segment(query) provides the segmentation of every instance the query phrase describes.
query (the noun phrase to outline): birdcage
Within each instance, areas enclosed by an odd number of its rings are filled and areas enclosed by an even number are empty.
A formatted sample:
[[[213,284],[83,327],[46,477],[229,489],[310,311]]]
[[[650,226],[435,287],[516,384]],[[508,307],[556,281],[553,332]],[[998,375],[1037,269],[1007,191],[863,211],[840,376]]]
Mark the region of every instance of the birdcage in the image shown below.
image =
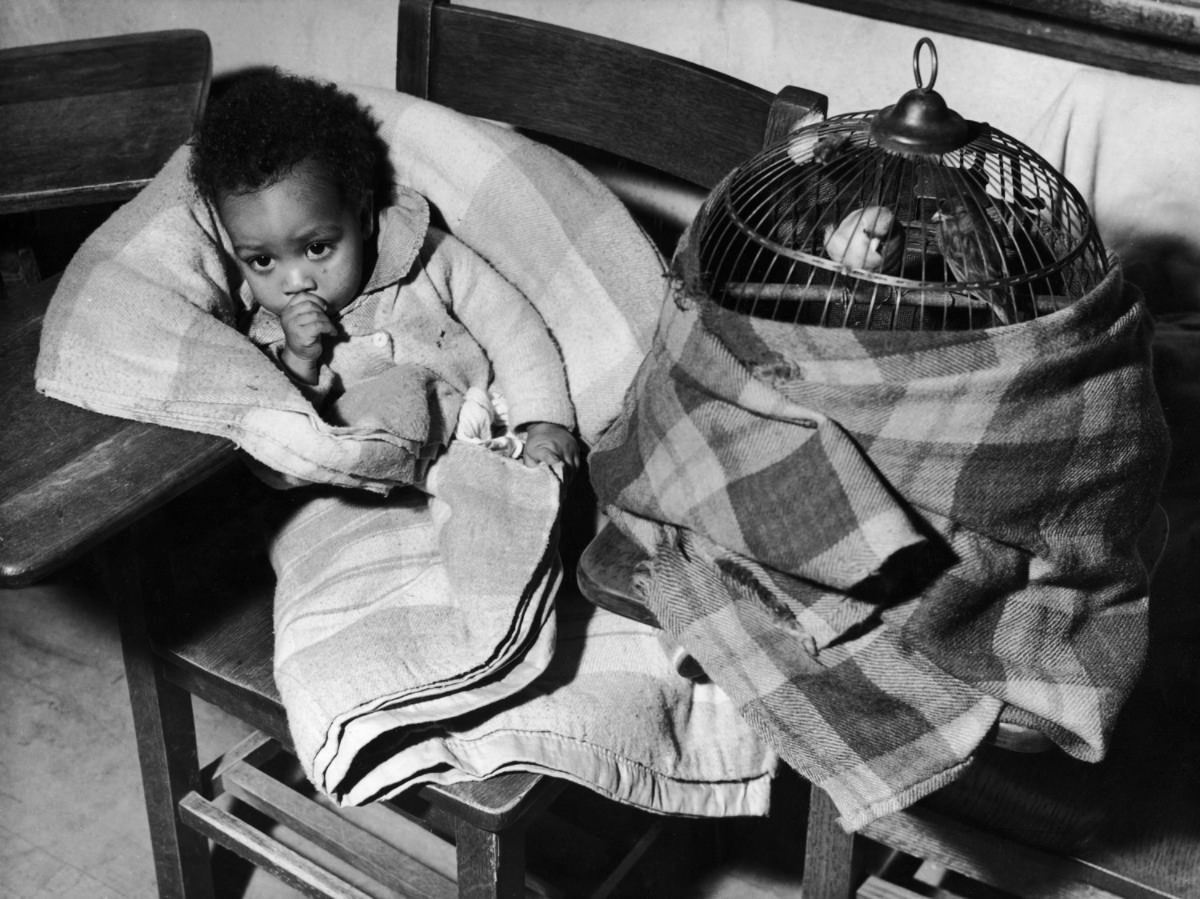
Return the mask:
[[[798,129],[730,173],[709,195],[676,257],[677,268],[696,273],[696,288],[724,307],[747,315],[794,323],[859,329],[968,330],[1014,324],[1058,311],[1095,287],[1109,269],[1109,258],[1084,200],[1073,186],[1032,149],[987,124],[963,119],[933,88],[937,75],[937,53],[932,41],[923,37],[914,48],[913,67],[917,87],[883,110],[839,115]],[[929,79],[924,83],[921,51],[928,50]]]

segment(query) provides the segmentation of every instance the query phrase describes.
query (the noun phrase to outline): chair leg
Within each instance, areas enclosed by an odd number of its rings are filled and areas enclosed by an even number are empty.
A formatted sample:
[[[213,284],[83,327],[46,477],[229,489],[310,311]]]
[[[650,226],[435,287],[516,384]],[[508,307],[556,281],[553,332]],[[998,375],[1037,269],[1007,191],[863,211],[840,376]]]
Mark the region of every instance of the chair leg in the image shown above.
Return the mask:
[[[525,827],[517,827],[498,833],[488,832],[459,819],[455,827],[458,892],[459,899],[514,899],[525,896]]]
[[[100,556],[106,584],[117,610],[126,676],[129,690],[159,893],[161,899],[213,899],[211,860],[207,839],[181,822],[177,806],[182,796],[201,787],[191,694],[165,679],[161,664],[152,651],[146,616],[145,558],[138,550],[138,533],[126,533],[116,538]]]
[[[802,889],[803,899],[852,899],[855,893],[855,836],[845,832],[837,821],[838,815],[835,805],[822,790],[811,788]]]

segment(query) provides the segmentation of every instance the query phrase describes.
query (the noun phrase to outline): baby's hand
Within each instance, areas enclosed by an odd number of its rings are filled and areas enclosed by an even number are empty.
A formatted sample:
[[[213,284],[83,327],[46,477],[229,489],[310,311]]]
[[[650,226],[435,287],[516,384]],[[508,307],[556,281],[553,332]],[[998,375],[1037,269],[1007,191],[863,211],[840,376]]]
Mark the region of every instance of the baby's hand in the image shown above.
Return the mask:
[[[323,349],[322,337],[326,335],[337,336],[337,329],[328,315],[323,301],[311,295],[301,293],[288,303],[279,317],[285,335],[286,345],[281,355],[281,360],[294,376],[309,383],[315,383],[318,378]]]
[[[571,471],[577,470],[581,462],[578,444],[569,430],[560,425],[547,422],[534,422],[526,428],[523,456],[526,465],[532,467],[542,463],[551,464],[555,462],[561,462]]]

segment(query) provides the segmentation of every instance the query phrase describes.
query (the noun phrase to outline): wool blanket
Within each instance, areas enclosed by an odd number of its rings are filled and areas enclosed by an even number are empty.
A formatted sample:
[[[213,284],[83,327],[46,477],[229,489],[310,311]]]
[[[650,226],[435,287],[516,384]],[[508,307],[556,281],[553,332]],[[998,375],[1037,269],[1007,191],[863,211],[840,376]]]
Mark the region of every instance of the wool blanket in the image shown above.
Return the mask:
[[[238,329],[248,311],[240,301],[230,241],[211,207],[196,194],[186,175],[188,148],[182,146],[152,183],[90,236],[65,271],[45,317],[36,375],[37,388],[47,395],[108,414],[227,437],[269,469],[291,479],[384,491],[411,482],[419,444],[378,428],[334,426],[324,422],[303,393]],[[516,132],[405,94],[373,88],[351,88],[380,121],[398,184],[425,196],[454,235],[470,246],[522,292],[539,311],[562,352],[581,438],[590,445],[615,417],[624,392],[648,346],[662,294],[663,261],[619,200],[588,172],[564,156]]]
[[[531,467],[476,444],[454,442],[430,474],[430,495],[407,489],[381,501],[326,492],[300,502],[270,538],[270,559],[276,573],[274,674],[297,755],[314,785],[331,792],[379,728],[382,719],[388,728],[403,728],[454,717],[490,704],[521,689],[546,668],[554,651],[553,600],[562,578],[556,546],[561,471]]]
[[[289,495],[290,511],[270,537],[270,553],[276,575],[276,678],[298,755],[313,783],[343,805],[367,802],[420,783],[461,781],[515,768],[551,772],[648,809],[684,814],[765,814],[776,756],[750,732],[723,692],[678,677],[650,631],[604,615],[575,615],[570,633],[560,635],[555,607],[563,578],[556,548],[562,472],[532,468],[476,445],[455,443],[430,468],[420,491],[408,486],[418,445],[378,428],[331,426],[243,331],[251,309],[241,304],[227,233],[187,181],[185,146],[142,193],[101,226],[72,260],[46,314],[36,378],[44,394],[105,413],[228,437],[277,482],[317,484]],[[663,295],[664,262],[617,198],[575,162],[513,131],[401,93],[354,88],[380,121],[400,187],[424,195],[445,225],[531,300],[559,346],[582,439],[592,444],[620,412],[622,398],[648,348]]]
[[[592,481],[607,514],[650,555],[636,586],[661,624],[733,698],[758,735],[835,802],[849,831],[909,804],[958,777],[1000,718],[1037,728],[1074,757],[1101,759],[1119,711],[1141,669],[1146,645],[1147,579],[1135,542],[1155,503],[1168,450],[1165,426],[1150,375],[1149,316],[1115,264],[1099,288],[1065,309],[1032,322],[975,332],[878,332],[791,326],[728,313],[696,290],[686,236],[673,297],[620,416],[589,457]]]
[[[559,589],[560,571],[539,527],[540,472],[474,446],[454,443],[439,476],[460,468],[441,495],[427,503],[415,491],[402,491],[355,509],[332,498],[302,504],[270,548],[286,602],[276,603],[276,678],[297,748],[311,781],[340,805],[358,805],[388,798],[415,785],[456,783],[516,770],[544,773],[579,783],[616,800],[660,813],[709,816],[766,814],[777,757],[751,730],[722,690],[677,676],[651,628],[593,608],[571,589]],[[526,579],[516,565],[492,571],[462,558],[481,537],[478,520],[455,513],[494,496],[508,479],[519,484],[533,514],[513,515],[492,525],[523,560],[521,546],[540,541],[547,560],[536,578]],[[518,620],[503,591],[522,590],[529,594]],[[403,554],[381,550],[379,543],[405,547]],[[469,472],[489,477],[470,481],[457,475]]]
[[[340,805],[356,805],[388,798],[415,785],[479,779],[507,770],[535,771],[572,780],[620,801],[662,813],[692,815],[765,815],[777,754],[754,735],[724,692],[680,678],[649,628],[628,628],[600,617],[574,636],[558,632],[564,580],[557,550],[562,471],[542,466],[535,468],[478,444],[455,441],[431,469],[424,491],[399,490],[384,498],[325,491],[298,501],[273,534],[268,551],[276,574],[274,674],[298,758],[311,782]]]
[[[661,813],[691,815],[762,815],[768,811],[777,754],[755,736],[723,691],[679,677],[651,629],[613,616],[561,612],[561,603],[582,603],[565,588],[557,549],[562,473],[544,466],[534,468],[477,444],[455,441],[432,469],[425,493],[409,488],[384,497],[335,490],[287,497],[293,505],[269,542],[270,559],[278,579],[275,596],[275,677],[298,758],[311,782],[340,805],[355,805],[385,799],[416,785],[479,779],[512,769],[539,772],[574,781],[620,801]]]

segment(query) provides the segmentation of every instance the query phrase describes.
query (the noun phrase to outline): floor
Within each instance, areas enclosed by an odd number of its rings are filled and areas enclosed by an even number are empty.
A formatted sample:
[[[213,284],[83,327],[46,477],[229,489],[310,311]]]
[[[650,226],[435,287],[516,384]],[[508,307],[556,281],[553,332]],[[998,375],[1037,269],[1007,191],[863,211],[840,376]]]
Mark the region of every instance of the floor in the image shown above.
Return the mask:
[[[0,793],[0,899],[146,899],[156,896],[148,828],[143,811],[132,726],[114,614],[93,588],[90,569],[84,564],[48,584],[0,592]],[[688,885],[678,895],[707,899],[750,899],[799,895],[799,858],[803,794],[779,820],[726,822],[720,828],[708,822],[669,822],[641,867],[659,878],[669,875]],[[227,873],[222,895],[252,899],[288,899],[301,895],[262,872],[246,872],[226,857],[221,868]],[[197,700],[196,713],[202,760],[211,759],[246,734],[245,726]],[[449,873],[454,859],[440,842],[416,828],[397,837],[419,842],[426,862]],[[363,814],[367,826],[398,827],[368,813]],[[728,860],[719,867],[697,861],[717,854]],[[562,830],[551,829],[550,839],[563,839]]]

